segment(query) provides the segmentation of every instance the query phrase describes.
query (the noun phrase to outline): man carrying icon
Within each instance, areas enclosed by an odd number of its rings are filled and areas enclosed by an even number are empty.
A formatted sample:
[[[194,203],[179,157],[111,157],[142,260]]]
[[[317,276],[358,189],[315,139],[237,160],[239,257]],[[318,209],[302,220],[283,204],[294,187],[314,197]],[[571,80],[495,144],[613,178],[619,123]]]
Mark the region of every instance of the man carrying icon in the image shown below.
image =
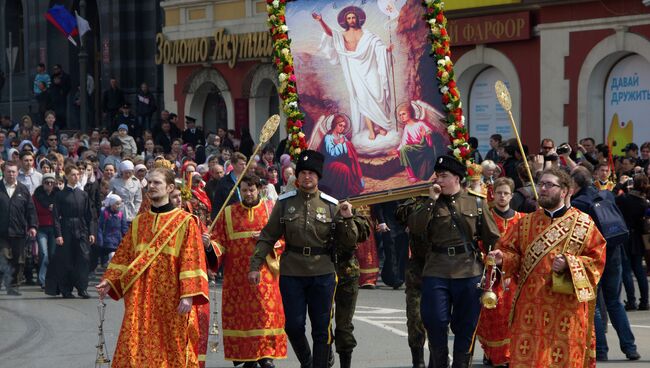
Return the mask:
[[[430,356],[429,368],[448,367],[448,325],[454,334],[453,368],[468,367],[471,361],[474,335],[480,312],[480,291],[477,287],[483,271],[482,257],[478,242],[482,241],[483,249],[490,249],[496,242],[499,237],[499,231],[484,199],[465,190],[462,185],[467,174],[465,165],[451,156],[444,155],[438,158],[435,165],[436,178],[429,191],[429,199],[413,211],[408,220],[408,227],[413,234],[425,236],[430,245],[428,249],[422,276],[421,316],[429,338]]]

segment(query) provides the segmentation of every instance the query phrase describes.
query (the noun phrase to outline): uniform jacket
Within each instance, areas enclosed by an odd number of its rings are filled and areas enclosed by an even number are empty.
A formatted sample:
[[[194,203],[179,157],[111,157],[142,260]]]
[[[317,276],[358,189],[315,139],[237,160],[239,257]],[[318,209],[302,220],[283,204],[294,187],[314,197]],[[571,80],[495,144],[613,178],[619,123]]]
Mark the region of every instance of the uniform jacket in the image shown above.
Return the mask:
[[[337,249],[354,249],[359,238],[359,231],[353,218],[345,219],[336,212],[337,200],[321,192],[309,193],[297,190],[286,193],[280,196],[271,214],[268,223],[261,232],[255,251],[251,260],[250,271],[257,271],[267,255],[273,248],[276,241],[284,237],[286,250],[291,246],[296,247],[327,248],[333,223],[335,224],[334,237]],[[288,276],[316,276],[334,273],[335,269],[332,259],[329,254],[311,255],[305,255],[292,251],[285,250],[280,261],[280,274]]]
[[[38,229],[38,223],[36,211],[31,196],[27,187],[19,182],[17,182],[16,188],[11,199],[9,197],[3,180],[0,180],[0,236],[7,237],[25,237],[29,228]]]
[[[438,247],[444,248],[462,245],[464,241],[460,231],[464,231],[466,240],[480,240],[483,244],[483,249],[492,249],[500,236],[498,228],[490,212],[486,199],[481,201],[481,211],[479,211],[477,197],[462,189],[459,193],[452,195],[441,195],[436,202],[429,198],[409,216],[408,227],[413,234],[424,234],[433,248]],[[465,278],[477,276],[482,273],[482,265],[474,252],[465,252],[460,254],[450,255],[446,252],[442,253],[436,252],[429,249],[427,253],[423,276],[427,276],[447,278]],[[458,229],[453,220],[449,206],[456,211],[461,221],[462,230]],[[478,228],[478,216],[482,216],[481,223],[481,228]]]

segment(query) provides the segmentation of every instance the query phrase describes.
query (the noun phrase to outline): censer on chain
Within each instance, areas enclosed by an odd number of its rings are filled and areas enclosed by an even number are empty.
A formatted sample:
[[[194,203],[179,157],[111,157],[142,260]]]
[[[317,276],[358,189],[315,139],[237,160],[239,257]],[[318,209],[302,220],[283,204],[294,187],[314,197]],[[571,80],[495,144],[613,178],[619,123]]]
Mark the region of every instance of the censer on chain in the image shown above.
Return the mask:
[[[499,273],[503,279],[504,273],[497,267],[495,257],[491,255],[487,255],[485,262],[485,266],[481,280],[477,285],[477,288],[483,290],[480,300],[482,305],[487,309],[492,309],[496,308],[498,301],[498,297],[493,289]]]
[[[214,280],[210,282],[210,297],[212,305],[212,323],[209,332],[209,338],[210,342],[209,344],[210,352],[214,353],[218,352],[219,342],[218,312],[217,309],[217,300],[216,283]]]
[[[96,355],[95,368],[101,368],[105,364],[109,364],[111,361],[108,355],[103,329],[104,317],[105,315],[106,305],[101,299],[97,307],[99,316],[98,335],[98,344],[96,345],[97,351]]]

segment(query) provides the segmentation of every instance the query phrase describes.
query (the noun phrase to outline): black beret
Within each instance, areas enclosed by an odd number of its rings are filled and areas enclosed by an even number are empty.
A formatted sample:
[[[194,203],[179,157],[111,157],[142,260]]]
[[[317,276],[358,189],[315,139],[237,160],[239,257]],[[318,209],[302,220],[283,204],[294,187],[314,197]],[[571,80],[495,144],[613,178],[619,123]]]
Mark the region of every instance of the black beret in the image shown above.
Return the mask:
[[[311,150],[306,150],[301,153],[299,157],[298,161],[296,165],[296,177],[300,171],[305,170],[313,171],[318,175],[319,179],[322,177],[322,173],[324,160],[324,156],[319,152]]]
[[[447,155],[442,156],[438,157],[434,168],[435,172],[439,172],[446,171],[450,172],[455,175],[458,176],[462,179],[467,177],[466,166],[455,158],[451,156]]]

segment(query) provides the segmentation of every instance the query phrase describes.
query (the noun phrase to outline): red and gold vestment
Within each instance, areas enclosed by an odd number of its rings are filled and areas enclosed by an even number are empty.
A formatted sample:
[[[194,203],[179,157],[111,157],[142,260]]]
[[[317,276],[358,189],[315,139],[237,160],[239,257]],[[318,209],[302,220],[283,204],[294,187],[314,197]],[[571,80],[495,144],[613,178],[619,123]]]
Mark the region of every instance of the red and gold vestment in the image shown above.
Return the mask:
[[[279,289],[279,276],[274,274],[266,263],[261,269],[261,282],[255,286],[251,285],[247,278],[251,256],[254,252],[257,240],[254,235],[260,232],[267,223],[273,206],[273,201],[261,201],[258,205],[249,208],[240,203],[227,206],[217,221],[210,238],[216,243],[219,262],[223,264],[222,323],[225,359],[235,361],[256,361],[263,358],[280,359],[287,358],[287,339],[284,329],[285,320],[282,300]]]
[[[191,297],[194,306],[208,303],[208,285],[205,256],[198,224],[195,217],[178,208],[164,213],[145,212],[134,219],[129,232],[123,239],[104,275],[111,287],[108,294],[115,300],[124,298],[125,310],[112,367],[199,367],[197,349],[199,334],[196,307],[186,314],[179,314],[177,310],[181,298]]]
[[[493,291],[497,294],[498,302],[496,308],[490,309],[482,307],[479,321],[477,329],[477,336],[486,357],[491,361],[494,366],[504,365],[509,361],[510,353],[509,349],[510,345],[510,331],[508,327],[508,318],[511,308],[514,295],[516,288],[516,284],[511,276],[506,274],[505,279],[508,285],[507,290],[504,286],[504,282],[500,282],[494,286]],[[507,218],[501,217],[492,207],[491,212],[494,218],[500,233],[503,237],[507,230],[519,221],[526,214],[514,211],[514,216]]]
[[[589,216],[572,207],[564,215],[552,219],[541,209],[526,216],[508,230],[496,246],[503,251],[503,269],[506,275],[517,279],[518,288],[515,293],[510,318],[512,336],[510,349],[511,355],[509,366],[513,368],[526,367],[595,367],[595,336],[593,322],[597,285],[604,267],[606,242]],[[563,275],[568,279],[571,295],[552,291],[552,262],[559,253],[566,257],[568,268]]]

